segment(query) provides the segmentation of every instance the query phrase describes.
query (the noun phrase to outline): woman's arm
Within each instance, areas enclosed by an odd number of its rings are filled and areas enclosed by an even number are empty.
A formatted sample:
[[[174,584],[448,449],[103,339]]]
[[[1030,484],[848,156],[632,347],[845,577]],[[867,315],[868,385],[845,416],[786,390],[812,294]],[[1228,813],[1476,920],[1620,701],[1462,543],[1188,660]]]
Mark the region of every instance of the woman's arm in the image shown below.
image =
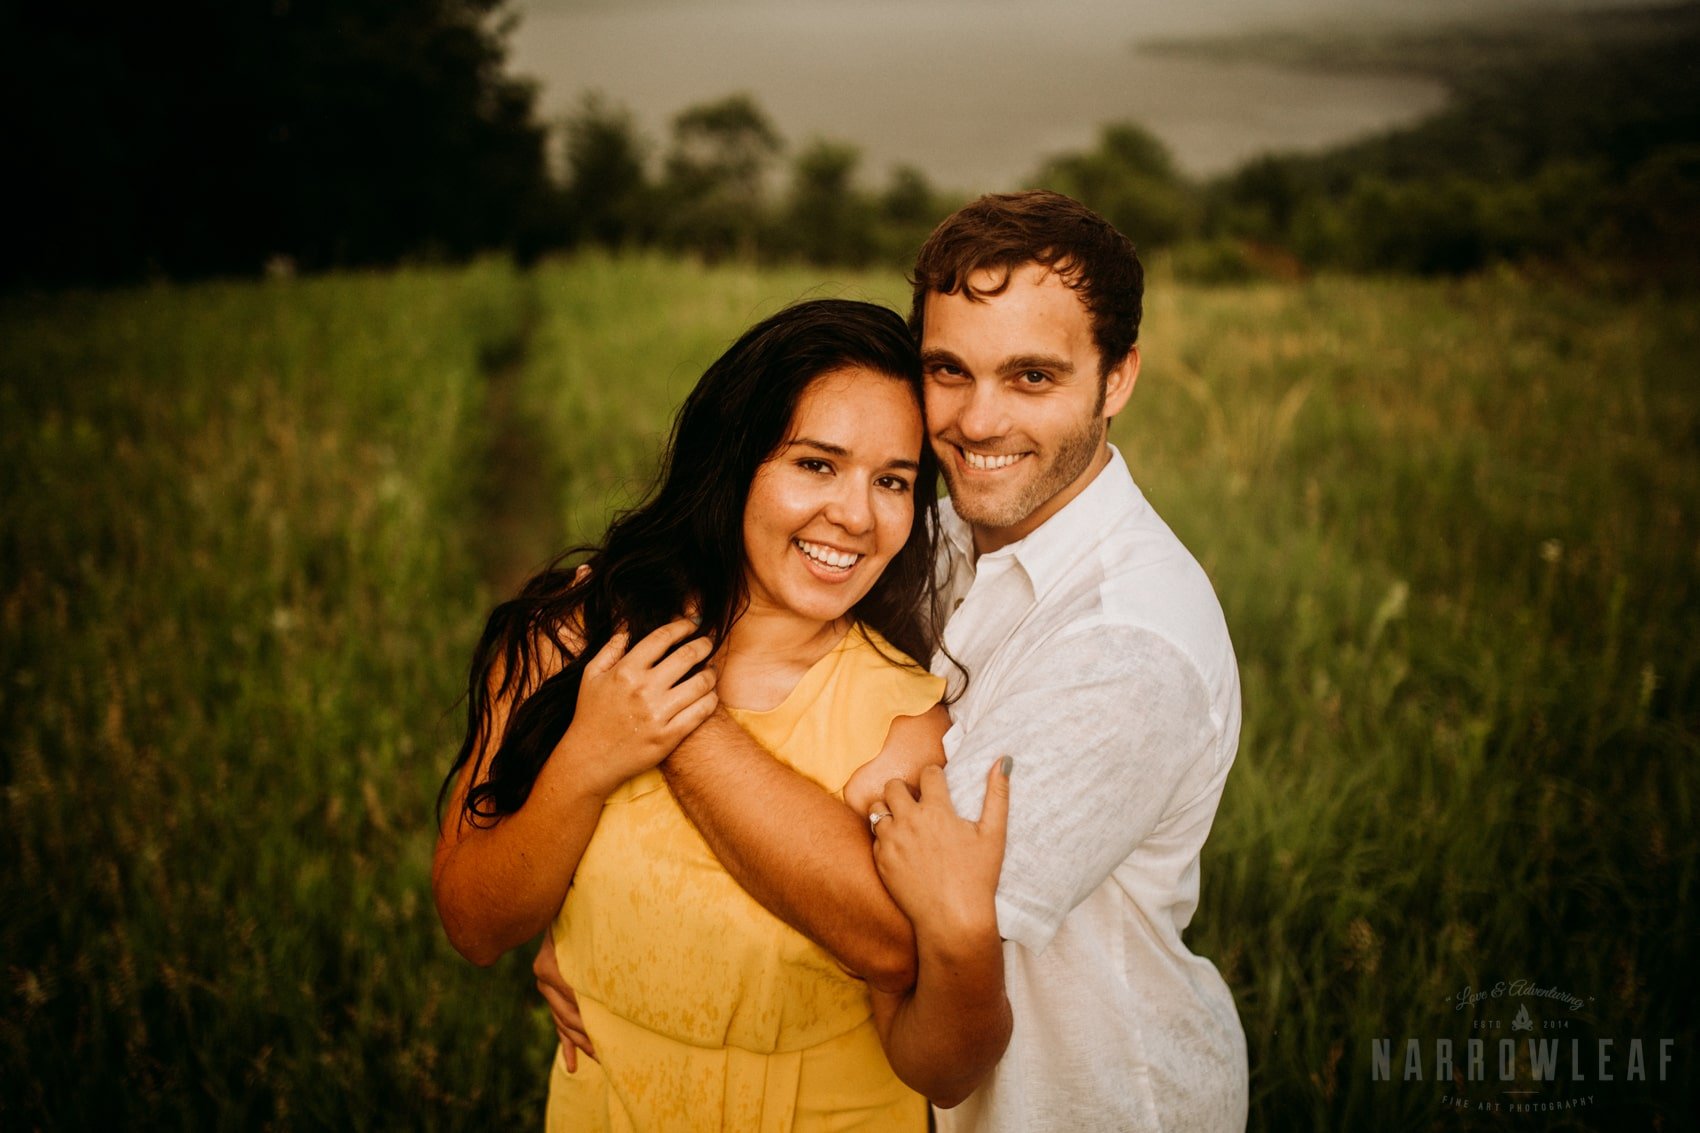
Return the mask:
[[[458,781],[434,852],[432,882],[437,908],[451,943],[467,959],[484,966],[543,931],[560,909],[608,794],[632,776],[655,766],[717,707],[712,669],[682,679],[713,650],[705,639],[672,648],[697,630],[694,622],[681,618],[655,631],[627,652],[625,635],[616,635],[585,667],[572,724],[544,765],[523,807],[486,825],[474,825],[463,809],[475,767],[485,772],[513,705],[511,698],[493,705],[483,744]],[[500,689],[501,673],[492,674],[492,691]]]
[[[935,766],[922,770],[918,800],[902,780],[887,784],[884,815],[875,827],[877,868],[892,896],[914,924],[919,965],[915,986],[906,993],[873,992],[876,1025],[893,1068],[904,1081],[945,1109],[958,1104],[976,1088],[1002,1056],[1012,1031],[1012,1015],[1004,987],[1003,944],[999,934],[994,900],[1003,855],[1008,809],[1009,757],[993,766],[979,822],[968,822],[954,813],[943,772]]]

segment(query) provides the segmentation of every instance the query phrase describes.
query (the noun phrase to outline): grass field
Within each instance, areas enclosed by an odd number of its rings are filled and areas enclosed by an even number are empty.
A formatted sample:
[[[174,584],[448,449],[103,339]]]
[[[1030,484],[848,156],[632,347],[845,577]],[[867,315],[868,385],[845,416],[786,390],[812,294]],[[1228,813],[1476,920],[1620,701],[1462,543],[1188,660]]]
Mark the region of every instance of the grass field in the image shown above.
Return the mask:
[[[904,282],[591,257],[520,273],[504,265],[5,300],[1,305],[0,678],[0,970],[0,1127],[534,1128],[553,1039],[519,955],[486,972],[466,966],[441,939],[427,890],[435,789],[457,738],[455,703],[473,636],[496,593],[563,540],[590,536],[641,487],[672,409],[706,363],[747,323],[807,293],[905,301]],[[1142,384],[1114,432],[1144,489],[1212,574],[1237,642],[1247,708],[1240,755],[1204,864],[1204,898],[1190,938],[1235,988],[1250,1050],[1256,1128],[1685,1127],[1699,1110],[1696,791],[1700,784],[1700,391],[1700,314],[1690,299],[1610,294],[1507,274],[1444,284],[1338,279],[1227,290],[1176,286],[1158,266],[1150,290]],[[1539,1115],[1450,1112],[1449,1097],[1487,1100],[1518,1083],[1434,1081],[1434,1039],[1486,1037],[1491,1071],[1513,999],[1453,1010],[1459,990],[1522,979],[1581,998],[1576,1011],[1528,998],[1536,1019],[1586,1043],[1585,1080],[1542,1085],[1539,1099],[1593,1102]],[[1649,1082],[1625,1081],[1630,1038],[1646,1041]],[[1402,1081],[1406,1038],[1424,1043],[1422,1082]],[[1374,1040],[1391,1039],[1393,1081],[1373,1080]],[[1614,1080],[1597,1081],[1594,1039],[1613,1038]],[[1659,1038],[1676,1040],[1660,1083]]]

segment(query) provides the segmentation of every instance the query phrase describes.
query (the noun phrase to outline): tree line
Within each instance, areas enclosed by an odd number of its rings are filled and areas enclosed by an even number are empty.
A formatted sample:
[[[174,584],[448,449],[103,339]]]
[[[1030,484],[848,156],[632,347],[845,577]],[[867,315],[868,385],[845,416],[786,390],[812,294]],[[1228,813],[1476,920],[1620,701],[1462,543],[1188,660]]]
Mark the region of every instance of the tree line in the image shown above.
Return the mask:
[[[662,145],[644,135],[626,110],[592,94],[553,128],[539,122],[534,86],[504,73],[506,0],[184,0],[154,8],[97,0],[92,6],[8,5],[0,15],[0,80],[18,108],[3,129],[20,199],[0,262],[0,285],[46,286],[386,264],[406,258],[455,258],[502,247],[524,259],[584,245],[835,265],[905,264],[933,225],[967,196],[938,189],[915,167],[898,167],[878,188],[865,187],[855,146],[819,138],[792,150],[753,98],[737,93],[678,113]],[[1093,146],[1042,161],[1025,183],[1065,191],[1099,210],[1147,251],[1169,248],[1181,273],[1213,280],[1323,268],[1436,274],[1472,272],[1497,261],[1607,261],[1658,277],[1695,278],[1700,242],[1700,72],[1689,64],[1700,45],[1700,22],[1684,7],[1658,40],[1543,57],[1524,67],[1470,69],[1448,109],[1417,126],[1313,156],[1268,156],[1208,182],[1186,177],[1154,135],[1133,122],[1103,126]]]

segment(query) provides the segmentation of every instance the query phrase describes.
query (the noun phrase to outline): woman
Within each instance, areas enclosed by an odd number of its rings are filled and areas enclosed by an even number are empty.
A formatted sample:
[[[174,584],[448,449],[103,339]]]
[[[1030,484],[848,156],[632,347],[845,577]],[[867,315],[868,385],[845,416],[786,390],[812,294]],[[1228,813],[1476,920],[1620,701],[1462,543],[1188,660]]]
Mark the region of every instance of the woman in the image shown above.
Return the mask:
[[[935,471],[923,443],[918,360],[902,320],[880,307],[832,300],[797,305],[755,326],[706,372],[680,412],[653,497],[617,521],[580,570],[548,569],[494,612],[473,660],[467,735],[444,790],[453,798],[434,862],[434,888],[449,937],[468,958],[487,963],[552,924],[560,967],[578,994],[599,1062],[556,1060],[550,1099],[551,1128],[925,1129],[925,1101],[898,1081],[881,1047],[908,1079],[931,1089],[942,1061],[960,1061],[965,1042],[987,1043],[985,995],[1002,996],[997,937],[967,939],[952,916],[914,917],[921,955],[965,956],[908,992],[877,999],[840,961],[756,905],[710,854],[668,791],[656,765],[721,704],[781,758],[864,813],[905,808],[896,795],[934,767],[932,810],[939,810],[943,685],[909,659],[931,654]],[[960,877],[934,878],[913,859],[881,850],[899,895],[920,906],[960,907]],[[989,909],[997,866],[982,854],[972,901]],[[960,978],[996,966],[996,982]]]

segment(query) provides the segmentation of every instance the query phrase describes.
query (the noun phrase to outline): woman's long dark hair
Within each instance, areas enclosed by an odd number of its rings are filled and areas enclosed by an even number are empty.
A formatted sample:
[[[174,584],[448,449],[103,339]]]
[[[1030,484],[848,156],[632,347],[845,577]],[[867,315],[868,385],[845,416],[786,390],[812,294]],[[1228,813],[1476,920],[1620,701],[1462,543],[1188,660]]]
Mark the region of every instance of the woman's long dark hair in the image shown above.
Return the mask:
[[[758,468],[785,441],[801,394],[817,377],[849,366],[863,367],[908,384],[920,405],[922,394],[918,352],[902,318],[886,308],[845,300],[817,300],[793,305],[752,327],[706,371],[677,414],[655,484],[644,501],[615,520],[600,546],[567,550],[491,614],[474,654],[469,675],[466,735],[439,795],[439,807],[469,760],[483,761],[495,702],[517,703],[489,761],[488,778],[474,765],[463,817],[483,825],[519,810],[572,719],[584,664],[623,626],[634,643],[694,605],[705,633],[723,641],[747,603],[742,531],[746,498]],[[907,540],[852,614],[925,665],[937,642],[934,560],[936,545],[936,465],[924,439],[914,486],[915,517]],[[581,626],[583,648],[568,646]],[[557,657],[566,663],[547,677]],[[579,562],[591,569],[578,577]]]

